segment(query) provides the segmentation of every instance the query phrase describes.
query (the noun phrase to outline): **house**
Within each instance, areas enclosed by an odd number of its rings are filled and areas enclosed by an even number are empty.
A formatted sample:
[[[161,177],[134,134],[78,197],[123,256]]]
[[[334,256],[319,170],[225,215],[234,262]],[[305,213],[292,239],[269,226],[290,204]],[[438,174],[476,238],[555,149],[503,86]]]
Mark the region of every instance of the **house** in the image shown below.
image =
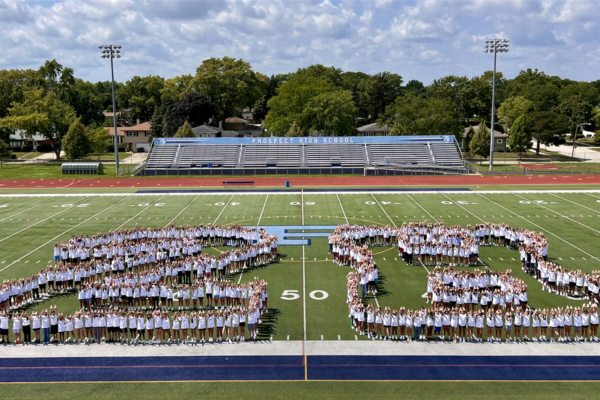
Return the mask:
[[[380,126],[375,123],[370,124],[366,125],[356,128],[357,136],[388,136],[390,130],[388,126]]]
[[[123,140],[125,135],[125,130],[124,132],[125,127],[117,127],[118,144],[123,144]],[[105,128],[108,132],[111,139],[114,143],[114,128],[112,127],[105,127]]]
[[[236,117],[232,117],[225,119],[224,127],[222,128],[229,130],[237,130],[242,129],[248,126],[249,125],[249,121],[248,120]]]
[[[52,145],[52,141],[44,136],[37,133],[29,137],[25,135],[25,131],[21,130],[17,130],[10,134],[9,139],[9,147],[24,147],[28,150],[35,151],[39,145]]]
[[[117,124],[122,126],[126,126],[129,125],[129,122],[131,118],[131,109],[125,109],[127,110],[119,111],[117,113]],[[105,118],[110,119],[111,123],[114,117],[114,113],[112,112],[105,111],[101,114],[103,114]]]
[[[507,150],[507,143],[508,135],[500,131],[494,130],[494,153],[499,151],[506,152]],[[465,141],[467,134],[469,130],[469,127],[465,128],[463,133],[463,137],[461,141],[461,149],[465,149]],[[476,125],[471,127],[476,131],[478,130],[480,125]]]
[[[137,152],[148,152],[150,147],[150,143],[149,139],[151,128],[151,122],[139,123],[139,120],[137,120],[138,123],[134,126],[122,128],[124,134],[123,138],[123,142],[126,151]]]
[[[214,127],[206,124],[195,127],[196,128],[192,128],[192,130],[197,137],[208,138],[222,137],[221,136],[222,128]]]

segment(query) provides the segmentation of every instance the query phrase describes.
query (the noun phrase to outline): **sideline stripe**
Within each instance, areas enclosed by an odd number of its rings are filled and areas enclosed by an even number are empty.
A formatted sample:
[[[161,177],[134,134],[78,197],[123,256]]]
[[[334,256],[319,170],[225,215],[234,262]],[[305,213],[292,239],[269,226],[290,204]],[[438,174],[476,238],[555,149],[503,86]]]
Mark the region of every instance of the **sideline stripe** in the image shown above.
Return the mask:
[[[497,203],[478,193],[480,197],[481,197],[490,202],[504,209],[522,219],[533,225],[564,242],[573,247],[592,258],[598,260],[598,258],[590,254],[569,242],[565,240],[559,236],[540,226],[536,224],[524,217]]]
[[[127,200],[127,196],[121,200],[108,207],[101,211],[84,220],[80,223],[72,227],[51,239],[45,243],[30,252],[18,259],[9,264],[4,268],[0,269],[0,273],[24,258],[32,254],[43,247],[52,242],[56,239],[65,234],[76,228],[86,222],[98,215],[104,212],[126,200]]]

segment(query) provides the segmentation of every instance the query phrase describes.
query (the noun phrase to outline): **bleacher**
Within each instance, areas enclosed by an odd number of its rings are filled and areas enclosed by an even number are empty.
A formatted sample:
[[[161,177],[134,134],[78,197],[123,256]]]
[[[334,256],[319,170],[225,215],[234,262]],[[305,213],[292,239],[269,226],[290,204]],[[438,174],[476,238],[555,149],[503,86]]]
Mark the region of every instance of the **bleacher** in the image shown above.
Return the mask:
[[[360,144],[342,144],[307,145],[306,149],[306,163],[308,167],[359,167],[365,165],[365,160],[364,145]]]
[[[408,137],[336,137],[209,138],[161,138],[154,141],[148,161],[141,175],[241,175],[266,174],[402,174],[426,171],[425,173],[462,173],[465,169],[461,155],[453,136],[412,136]]]

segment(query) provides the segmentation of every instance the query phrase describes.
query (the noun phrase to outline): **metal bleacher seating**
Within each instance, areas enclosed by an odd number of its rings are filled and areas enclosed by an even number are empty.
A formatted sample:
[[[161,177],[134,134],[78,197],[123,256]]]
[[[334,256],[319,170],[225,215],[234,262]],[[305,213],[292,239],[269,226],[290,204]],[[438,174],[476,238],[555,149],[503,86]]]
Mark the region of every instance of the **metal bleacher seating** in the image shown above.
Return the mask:
[[[183,151],[178,166],[180,168],[206,167],[210,164],[211,167],[235,167],[238,161],[239,149],[240,145],[188,145],[183,147]]]
[[[343,167],[360,166],[365,166],[364,144],[321,144],[319,145],[308,145],[306,149],[306,156],[307,166],[312,167],[322,167],[339,166]]]
[[[159,169],[167,168],[171,167],[178,150],[179,145],[163,145],[161,146],[154,146],[146,165],[146,168]]]
[[[272,166],[281,167],[300,167],[301,163],[300,145],[288,145],[284,146],[275,144],[272,145],[250,145],[244,146],[245,151],[244,152],[242,162],[243,166],[251,168]]]
[[[369,155],[369,160],[371,164],[379,163],[412,164],[430,164],[431,160],[428,148],[426,143],[388,143],[384,144],[368,144],[367,147]]]
[[[460,154],[455,143],[431,143],[431,149],[437,165],[448,166],[462,166],[463,162]]]

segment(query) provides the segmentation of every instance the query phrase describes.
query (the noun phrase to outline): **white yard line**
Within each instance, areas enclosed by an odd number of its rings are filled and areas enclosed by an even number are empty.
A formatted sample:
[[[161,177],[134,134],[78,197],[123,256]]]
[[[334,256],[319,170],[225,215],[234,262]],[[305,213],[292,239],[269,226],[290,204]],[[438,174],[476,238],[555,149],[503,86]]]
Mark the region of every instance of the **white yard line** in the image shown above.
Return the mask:
[[[437,192],[446,198],[454,204],[459,206],[460,207],[465,211],[469,213],[482,222],[485,223],[485,221],[480,218],[476,215],[464,207],[460,204],[458,202],[454,201],[443,193],[441,192]]]
[[[532,205],[535,205],[543,208],[561,216],[564,218],[576,223],[591,230],[595,232],[600,233],[600,231],[599,231],[588,226],[563,214],[544,206],[544,205],[537,203],[532,203]],[[531,200],[517,194],[513,194],[516,196],[522,199],[527,201],[531,201]]]
[[[341,209],[347,224],[349,224],[349,222],[343,207],[340,199],[338,194],[336,194],[336,196],[340,205]]]
[[[199,196],[196,196],[191,202],[176,215],[169,223],[164,226],[167,227],[174,221],[190,206],[197,200]]]
[[[48,200],[38,204],[34,206],[24,210],[8,216],[2,219],[0,219],[0,222],[4,221],[8,219],[23,213],[37,207],[47,203],[55,198],[53,197]],[[5,203],[5,205],[9,205],[21,199],[19,198],[15,198],[14,200],[9,202]],[[7,209],[7,211],[9,210],[11,209]]]
[[[583,250],[569,242],[565,240],[559,236],[536,224],[524,217],[520,215],[515,212],[510,210],[498,203],[478,193],[481,197],[490,202],[500,207],[522,219],[526,221],[544,231],[562,241],[566,243],[576,249],[594,259],[599,260],[599,258],[592,255]]]
[[[269,196],[269,194],[267,194],[265,201],[265,202],[262,209],[257,223],[257,227],[260,227],[260,222],[262,218]]]
[[[381,209],[392,223],[394,227],[398,227],[397,226],[395,223],[387,213],[376,198],[375,197],[373,193],[371,193],[371,194],[373,198],[377,203]]]
[[[214,221],[213,224],[214,225],[220,217],[227,207],[228,206],[235,195],[232,195],[228,202],[223,208],[221,212]]]
[[[600,211],[596,210],[578,203],[572,201],[556,195],[551,193],[549,193],[553,196],[568,202],[572,203],[576,205],[587,209],[594,212],[599,213],[600,213]]]
[[[74,204],[70,207],[67,207],[61,211],[46,218],[21,230],[14,233],[13,234],[2,239],[0,239],[0,243],[22,232],[26,231],[39,224],[49,219],[67,211],[71,210],[86,201],[92,198],[93,197],[90,197],[85,199],[78,203]]]
[[[141,211],[131,218],[121,225],[115,229],[112,230],[117,230],[121,228],[141,214],[151,207],[159,201],[166,196],[166,194],[151,203],[147,206]]]
[[[305,270],[305,247],[303,244],[302,249],[302,289],[303,311],[303,342],[307,341],[306,326],[307,322],[306,321],[306,294],[305,275],[306,277]],[[301,205],[302,203],[301,212],[301,223],[304,227],[304,210],[303,193],[303,189],[301,192]],[[304,343],[303,344],[303,352],[304,353]],[[304,358],[306,354],[303,354]]]
[[[435,221],[439,223],[439,221],[430,213],[422,206],[411,197],[408,193],[405,194],[416,204],[426,213]]]
[[[97,216],[128,199],[123,197],[123,199],[115,203],[101,211],[84,220],[80,223],[72,227],[56,236],[25,255],[14,261],[2,269],[0,271],[1,272],[5,270],[11,266],[15,264],[24,258],[27,257],[43,247],[51,243],[58,238]]]

